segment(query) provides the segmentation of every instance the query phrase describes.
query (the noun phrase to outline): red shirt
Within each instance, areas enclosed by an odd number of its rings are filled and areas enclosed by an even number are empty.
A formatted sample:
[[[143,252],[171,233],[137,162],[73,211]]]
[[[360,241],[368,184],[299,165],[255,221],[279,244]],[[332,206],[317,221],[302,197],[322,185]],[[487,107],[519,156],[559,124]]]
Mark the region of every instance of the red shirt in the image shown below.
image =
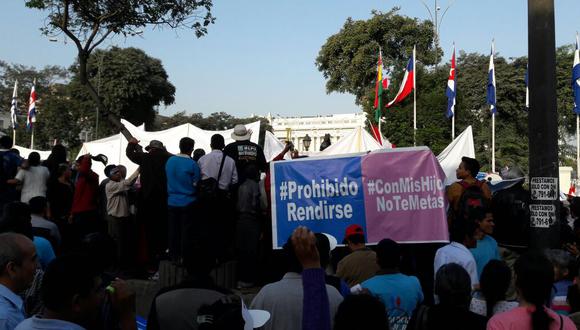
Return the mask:
[[[71,213],[75,214],[88,211],[92,211],[97,209],[97,202],[98,194],[99,178],[97,174],[91,170],[91,158],[83,157],[78,168],[78,177],[76,182]]]

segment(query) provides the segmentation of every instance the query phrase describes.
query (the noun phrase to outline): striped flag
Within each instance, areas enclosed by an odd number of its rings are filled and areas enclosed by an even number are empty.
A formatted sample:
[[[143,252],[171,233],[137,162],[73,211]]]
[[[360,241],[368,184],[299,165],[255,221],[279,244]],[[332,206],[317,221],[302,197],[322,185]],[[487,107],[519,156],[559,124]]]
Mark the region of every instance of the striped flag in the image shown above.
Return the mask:
[[[12,99],[11,104],[11,110],[10,108],[11,116],[12,128],[15,129],[17,128],[17,115],[16,115],[18,103],[17,98],[17,91],[18,81],[16,80],[15,82]]]
[[[574,54],[574,61],[572,75],[572,82],[574,97],[574,112],[580,115],[580,43],[578,34],[577,32],[576,39],[576,46]]]
[[[490,106],[491,114],[497,114],[496,103],[496,81],[495,77],[494,58],[494,42],[492,41],[489,66],[488,76],[487,93],[487,102]]]
[[[456,65],[455,48],[454,44],[453,51],[451,61],[451,66],[449,74],[446,92],[446,95],[448,99],[447,111],[446,115],[448,119],[454,117],[454,114],[456,102]]]
[[[415,67],[415,59],[414,57],[415,51],[413,51],[413,55],[410,58],[406,67],[404,76],[399,90],[395,98],[386,105],[387,108],[404,100],[415,88],[415,81],[414,77]]]
[[[37,122],[36,121],[36,110],[35,105],[36,101],[35,82],[34,82],[32,86],[29,101],[28,113],[27,118],[27,129],[30,130],[33,128],[33,123]]]
[[[382,59],[382,53],[380,50],[377,68],[377,75],[375,87],[375,101],[374,99],[375,117],[376,123],[380,123],[379,122],[382,112],[383,106],[382,99],[382,95],[385,90],[388,89],[388,79],[386,78],[383,79],[383,75],[382,70],[383,66]]]

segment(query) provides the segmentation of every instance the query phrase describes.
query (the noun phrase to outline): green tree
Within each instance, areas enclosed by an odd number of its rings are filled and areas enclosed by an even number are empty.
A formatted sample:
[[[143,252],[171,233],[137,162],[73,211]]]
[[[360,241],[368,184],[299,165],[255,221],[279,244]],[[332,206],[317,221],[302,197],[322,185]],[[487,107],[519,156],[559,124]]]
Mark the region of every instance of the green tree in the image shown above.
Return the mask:
[[[91,82],[88,75],[88,62],[95,48],[112,35],[131,36],[142,33],[142,29],[151,26],[155,27],[184,28],[193,29],[197,37],[201,37],[207,33],[207,26],[215,22],[215,18],[211,15],[212,0],[122,0],[110,1],[88,0],[25,0],[26,7],[48,11],[46,24],[41,30],[46,35],[52,35],[63,34],[73,42],[77,49],[78,55],[78,69],[79,81],[87,90],[100,110],[101,114],[106,118],[129,139],[132,135],[123,127],[118,118],[107,109],[97,90]]]
[[[107,51],[97,50],[88,62],[87,71],[89,81],[94,85],[102,99],[106,108],[114,115],[125,119],[136,125],[144,123],[148,128],[152,126],[156,113],[156,108],[162,104],[166,106],[174,103],[175,88],[168,80],[168,76],[160,60],[150,57],[142,50],[135,48],[122,48],[114,47]],[[81,112],[85,114],[88,122],[95,123],[96,112],[93,100],[80,81],[78,66],[73,66],[74,75],[71,82],[71,86],[83,107]],[[98,136],[105,136],[117,133],[113,126],[104,124],[99,126]]]

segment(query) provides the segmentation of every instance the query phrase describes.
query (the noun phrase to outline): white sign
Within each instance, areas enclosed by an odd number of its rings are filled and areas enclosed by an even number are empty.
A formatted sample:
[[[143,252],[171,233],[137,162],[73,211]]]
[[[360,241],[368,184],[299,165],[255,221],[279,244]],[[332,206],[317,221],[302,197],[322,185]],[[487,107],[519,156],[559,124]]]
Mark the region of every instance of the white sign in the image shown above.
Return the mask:
[[[530,188],[532,200],[557,200],[558,196],[558,178],[548,177],[532,177],[530,183]]]
[[[537,228],[548,228],[555,222],[556,216],[555,205],[534,204],[529,205],[530,209],[530,226]]]

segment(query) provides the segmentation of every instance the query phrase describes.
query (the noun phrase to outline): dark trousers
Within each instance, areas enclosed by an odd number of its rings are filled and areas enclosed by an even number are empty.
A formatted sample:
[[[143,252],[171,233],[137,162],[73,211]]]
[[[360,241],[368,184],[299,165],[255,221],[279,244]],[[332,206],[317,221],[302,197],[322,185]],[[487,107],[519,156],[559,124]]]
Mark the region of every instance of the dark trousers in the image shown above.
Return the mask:
[[[99,222],[97,210],[93,210],[89,211],[81,212],[73,214],[73,219],[72,224],[74,235],[74,241],[73,245],[77,247],[81,244],[82,240],[89,234],[103,231],[101,223]]]
[[[133,219],[131,216],[127,217],[116,217],[109,215],[107,218],[109,231],[109,235],[112,237],[116,244],[118,266],[123,269],[129,269],[134,265],[135,253],[134,249],[135,245],[135,239],[136,227]]]
[[[205,241],[209,244],[205,247],[221,262],[233,259],[234,254],[235,238],[235,217],[231,200],[225,196],[221,196],[215,200],[208,200],[200,201],[200,206],[203,221],[199,225],[203,233],[202,241]]]
[[[178,207],[168,206],[168,231],[169,253],[172,261],[175,262],[181,263],[184,255],[188,248],[192,248],[192,240],[196,240],[197,231],[191,227],[195,227],[194,221],[195,202],[183,207]]]
[[[251,217],[246,217],[242,216],[237,222],[236,231],[236,247],[238,258],[238,280],[249,283],[255,283],[257,279],[257,274],[260,240],[261,227],[258,219]]]
[[[167,239],[168,235],[167,212],[167,197],[160,194],[145,197],[141,195],[138,201],[137,219],[139,224],[143,226],[145,243],[147,253],[147,266],[151,269],[157,269],[159,260],[163,257],[168,246]]]

